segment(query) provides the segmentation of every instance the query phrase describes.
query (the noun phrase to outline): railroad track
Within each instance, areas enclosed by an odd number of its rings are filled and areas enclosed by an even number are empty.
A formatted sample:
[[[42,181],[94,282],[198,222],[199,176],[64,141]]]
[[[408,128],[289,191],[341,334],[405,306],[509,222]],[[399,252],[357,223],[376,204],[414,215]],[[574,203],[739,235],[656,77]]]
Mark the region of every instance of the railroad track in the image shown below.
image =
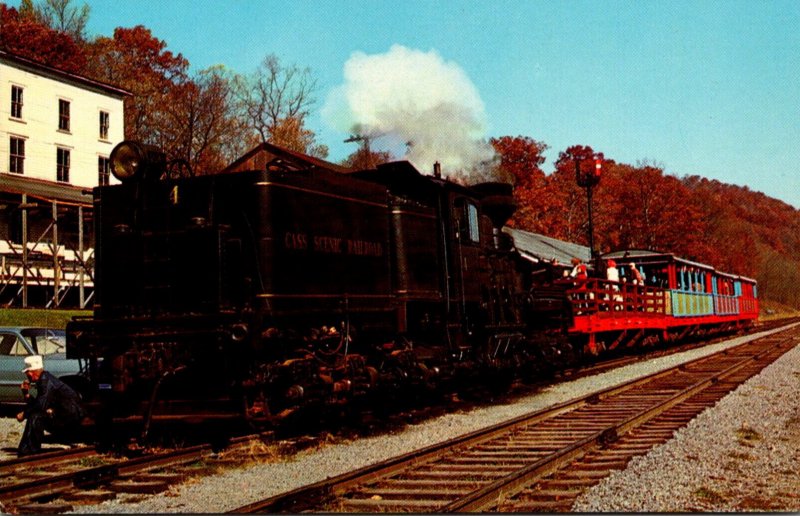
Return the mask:
[[[149,453],[133,458],[99,452],[92,447],[72,448],[0,462],[0,508],[3,513],[57,513],[69,511],[81,505],[98,503],[115,497],[119,493],[151,494],[163,491],[191,476],[214,473],[218,468],[242,464],[264,453],[271,453],[261,445],[264,435],[251,435],[232,439],[230,445],[221,453],[216,452],[209,443],[170,451]]]
[[[0,462],[0,508],[5,512],[40,513],[56,513],[71,510],[77,506],[96,503],[115,497],[119,493],[153,494],[164,490],[188,477],[211,473],[232,464],[237,466],[254,458],[252,442],[262,437],[247,436],[233,441],[232,446],[222,454],[215,454],[208,445],[129,459],[109,454],[100,454],[92,447],[74,448]],[[697,345],[686,345],[681,347],[652,351],[642,356],[628,356],[615,359],[590,367],[566,372],[563,376],[573,378],[610,369]],[[305,447],[308,440],[301,437],[295,444],[292,440],[281,443],[282,453]],[[237,450],[249,447],[250,457],[243,457]],[[767,329],[765,324],[759,331]]]
[[[238,508],[232,513],[323,512],[538,512],[569,511],[575,499],[614,470],[624,468],[630,459],[671,438],[674,432],[800,342],[800,327],[794,327],[646,377],[436,445]]]

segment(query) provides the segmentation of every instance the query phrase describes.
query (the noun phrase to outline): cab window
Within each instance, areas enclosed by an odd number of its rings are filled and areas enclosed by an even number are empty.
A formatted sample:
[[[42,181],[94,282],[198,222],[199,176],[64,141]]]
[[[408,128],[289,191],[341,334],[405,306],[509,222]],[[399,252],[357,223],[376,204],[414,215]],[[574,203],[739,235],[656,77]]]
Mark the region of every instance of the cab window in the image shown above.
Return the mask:
[[[479,243],[480,241],[479,223],[478,210],[476,205],[472,203],[466,203],[467,216],[468,238],[470,242]]]
[[[458,231],[458,238],[461,242],[479,244],[480,242],[480,225],[478,209],[477,205],[469,200],[464,198],[457,198],[454,202],[454,213],[456,220]]]

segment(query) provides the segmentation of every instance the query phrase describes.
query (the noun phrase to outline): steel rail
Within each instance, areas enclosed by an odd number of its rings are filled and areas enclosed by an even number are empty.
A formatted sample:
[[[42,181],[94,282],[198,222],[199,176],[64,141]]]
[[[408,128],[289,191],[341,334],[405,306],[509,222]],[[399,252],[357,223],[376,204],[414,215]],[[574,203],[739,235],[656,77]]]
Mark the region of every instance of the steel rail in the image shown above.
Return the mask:
[[[80,446],[75,448],[59,449],[38,454],[26,456],[0,461],[0,477],[10,475],[19,470],[47,466],[54,463],[61,463],[79,459],[97,454],[96,449],[92,446]]]
[[[697,382],[666,400],[620,423],[610,425],[583,440],[510,475],[443,507],[439,512],[449,513],[458,512],[476,512],[488,509],[502,497],[507,498],[514,495],[520,490],[545,474],[555,471],[595,447],[615,440],[626,433],[701,392],[722,380],[735,374],[752,363],[764,357],[764,352],[742,358],[736,363],[723,370]],[[784,341],[776,343],[775,350],[791,347]],[[775,358],[783,354],[779,353]]]
[[[175,466],[196,460],[215,452],[211,444],[200,444],[187,448],[133,458],[110,464],[76,470],[19,483],[0,486],[0,502],[5,507],[14,506],[41,497],[53,497],[71,490],[93,488],[145,471],[163,467],[168,465]],[[238,437],[230,441],[232,446],[244,446],[262,437],[258,435]],[[72,457],[67,456],[62,463],[68,463]],[[50,465],[55,464],[52,456],[50,461],[44,463]],[[95,451],[92,455],[102,455]]]
[[[785,341],[793,338],[767,335],[708,356],[691,360],[674,368],[668,369],[526,415],[391,459],[331,478],[234,509],[231,513],[282,512],[298,512],[328,505],[352,489],[428,463],[433,463],[445,455],[457,456],[459,452],[522,428],[531,426],[600,402],[648,383],[667,377],[678,370],[687,371],[703,363],[739,352],[767,340],[778,341],[778,347],[789,349]],[[725,372],[717,372],[709,377],[694,382],[685,394],[675,394],[640,413],[628,417],[623,421],[603,428],[527,465],[502,478],[451,501],[444,501],[433,510],[447,512],[481,510],[494,501],[498,492],[507,496],[525,487],[535,478],[557,469],[565,463],[585,455],[588,450],[616,439],[621,435],[719,381],[722,375],[729,376],[756,359],[751,356],[725,368]],[[409,508],[418,511],[425,510],[410,503]]]

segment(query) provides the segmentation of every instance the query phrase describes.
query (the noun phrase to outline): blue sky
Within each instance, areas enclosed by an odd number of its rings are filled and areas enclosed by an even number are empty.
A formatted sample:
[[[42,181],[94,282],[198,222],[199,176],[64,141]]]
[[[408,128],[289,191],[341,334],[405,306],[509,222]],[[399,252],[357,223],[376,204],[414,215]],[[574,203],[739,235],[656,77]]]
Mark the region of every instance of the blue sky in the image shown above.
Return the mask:
[[[197,70],[219,63],[240,73],[251,72],[266,54],[275,53],[284,63],[310,67],[319,81],[318,101],[308,125],[331,150],[329,160],[340,161],[356,147],[342,142],[349,133],[333,127],[320,114],[329,94],[344,83],[344,65],[357,51],[368,56],[386,54],[395,45],[438,56],[444,64],[459,67],[483,103],[484,136],[525,135],[550,145],[544,171],[550,171],[558,152],[573,144],[588,145],[617,161],[633,164],[648,161],[679,177],[694,174],[748,187],[800,207],[800,2],[795,0],[749,1],[492,1],[277,1],[91,0],[90,35],[112,35],[114,27],[144,24],[174,52],[181,52]]]

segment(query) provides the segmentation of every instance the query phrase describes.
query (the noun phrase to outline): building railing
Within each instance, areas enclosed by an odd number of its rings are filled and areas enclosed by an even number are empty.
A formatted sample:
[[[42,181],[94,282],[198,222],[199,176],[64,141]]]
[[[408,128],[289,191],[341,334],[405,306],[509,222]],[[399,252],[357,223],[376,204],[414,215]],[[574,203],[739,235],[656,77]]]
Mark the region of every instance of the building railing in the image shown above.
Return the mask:
[[[82,252],[67,248],[63,245],[55,246],[47,242],[29,243],[25,246],[6,240],[0,239],[0,298],[5,306],[13,306],[20,296],[23,288],[41,288],[50,291],[48,307],[58,306],[71,289],[85,289],[83,309],[91,299],[94,285],[93,267],[94,259],[94,249],[90,248]]]

